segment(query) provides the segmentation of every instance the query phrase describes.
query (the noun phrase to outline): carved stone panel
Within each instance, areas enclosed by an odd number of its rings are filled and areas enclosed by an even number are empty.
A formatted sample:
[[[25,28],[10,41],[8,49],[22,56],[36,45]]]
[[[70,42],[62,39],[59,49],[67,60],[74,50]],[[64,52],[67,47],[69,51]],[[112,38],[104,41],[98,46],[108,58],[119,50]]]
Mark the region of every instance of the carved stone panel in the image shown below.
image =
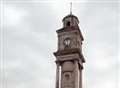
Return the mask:
[[[63,72],[62,75],[62,88],[73,88],[74,85],[73,72]]]

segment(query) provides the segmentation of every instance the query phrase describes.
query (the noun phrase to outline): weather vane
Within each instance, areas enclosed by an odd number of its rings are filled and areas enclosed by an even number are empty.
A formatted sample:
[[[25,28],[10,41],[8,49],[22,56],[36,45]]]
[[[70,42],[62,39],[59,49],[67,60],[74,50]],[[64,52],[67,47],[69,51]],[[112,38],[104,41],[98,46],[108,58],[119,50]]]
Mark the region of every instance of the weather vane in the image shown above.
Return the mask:
[[[70,4],[70,14],[72,14],[72,1]]]

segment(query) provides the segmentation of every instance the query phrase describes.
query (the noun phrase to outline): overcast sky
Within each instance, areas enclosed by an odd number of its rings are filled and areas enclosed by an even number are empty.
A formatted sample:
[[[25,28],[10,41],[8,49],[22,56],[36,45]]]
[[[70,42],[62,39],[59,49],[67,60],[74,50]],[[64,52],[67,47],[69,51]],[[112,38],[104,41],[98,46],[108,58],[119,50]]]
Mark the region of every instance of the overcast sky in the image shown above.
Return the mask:
[[[68,0],[42,0],[44,1],[38,0],[4,0],[1,4],[1,19],[0,17],[1,23],[1,60],[0,87],[3,88],[55,88],[55,76],[56,66],[54,62],[56,58],[52,55],[57,49],[57,37],[56,30],[62,27],[62,18],[69,14],[70,5]],[[120,3],[115,0],[106,0],[102,1],[98,0],[71,0],[73,3],[73,14],[77,16],[80,22],[79,26],[80,26],[82,33],[84,37],[83,48],[83,53],[87,62],[84,64],[83,77],[83,88],[118,88],[118,81],[120,85],[120,77],[118,74],[118,70],[120,70],[118,67],[120,63],[118,49],[120,49],[118,46],[119,38],[120,31],[118,31],[118,24],[120,12],[118,7]]]

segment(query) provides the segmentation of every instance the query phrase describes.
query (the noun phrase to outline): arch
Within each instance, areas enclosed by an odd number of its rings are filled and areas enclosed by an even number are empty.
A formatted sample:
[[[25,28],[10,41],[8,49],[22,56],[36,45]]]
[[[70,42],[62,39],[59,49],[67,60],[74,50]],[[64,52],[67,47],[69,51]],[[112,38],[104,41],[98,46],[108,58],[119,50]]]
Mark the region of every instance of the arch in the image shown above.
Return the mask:
[[[70,26],[71,24],[71,22],[69,20],[66,25],[66,26]]]

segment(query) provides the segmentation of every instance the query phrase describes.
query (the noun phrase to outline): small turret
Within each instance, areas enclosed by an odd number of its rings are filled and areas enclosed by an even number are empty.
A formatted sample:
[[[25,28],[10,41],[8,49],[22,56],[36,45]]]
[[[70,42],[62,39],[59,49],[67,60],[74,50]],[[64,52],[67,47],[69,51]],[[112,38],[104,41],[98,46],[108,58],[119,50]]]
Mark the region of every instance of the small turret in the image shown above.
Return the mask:
[[[78,27],[79,21],[77,17],[71,14],[67,15],[66,17],[64,17],[62,21],[63,21],[63,27]]]

